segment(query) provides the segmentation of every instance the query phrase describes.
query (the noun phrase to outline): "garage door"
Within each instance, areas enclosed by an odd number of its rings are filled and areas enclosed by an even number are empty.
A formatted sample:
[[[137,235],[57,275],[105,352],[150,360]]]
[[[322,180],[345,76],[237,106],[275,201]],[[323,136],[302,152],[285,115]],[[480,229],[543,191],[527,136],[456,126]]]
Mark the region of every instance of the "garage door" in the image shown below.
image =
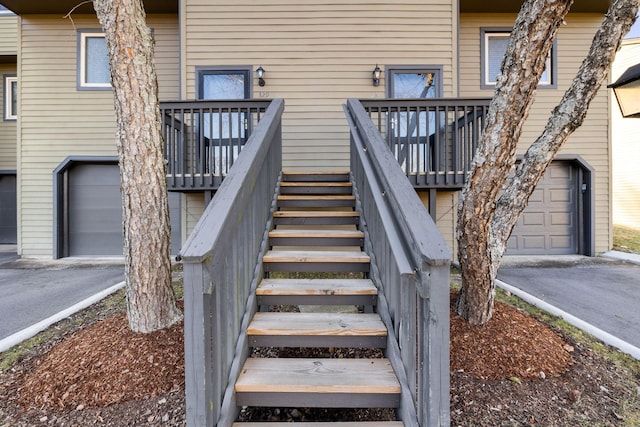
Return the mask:
[[[122,215],[119,171],[117,165],[109,164],[77,164],[69,170],[68,191],[68,256],[81,256],[122,255],[123,251],[122,222]],[[176,193],[169,193],[170,210],[172,233],[172,254],[178,254],[180,246],[180,195]]]
[[[528,206],[519,220],[508,243],[507,255],[576,254],[578,241],[577,212],[578,177],[577,170],[570,162],[554,162],[549,167],[529,200]]]
[[[12,174],[8,175],[0,174],[0,244],[11,244],[13,245],[17,243],[17,215],[16,180],[16,176]]]

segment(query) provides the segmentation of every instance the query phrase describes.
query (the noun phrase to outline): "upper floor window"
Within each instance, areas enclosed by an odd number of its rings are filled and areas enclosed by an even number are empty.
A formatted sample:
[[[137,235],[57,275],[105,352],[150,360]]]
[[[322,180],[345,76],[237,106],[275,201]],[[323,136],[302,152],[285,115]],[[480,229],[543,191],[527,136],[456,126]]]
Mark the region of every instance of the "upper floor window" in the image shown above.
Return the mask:
[[[90,30],[80,30],[78,33],[78,78],[77,87],[81,90],[102,90],[111,88],[108,55],[104,33]]]
[[[496,84],[497,78],[501,70],[501,65],[508,46],[510,35],[510,29],[481,29],[481,50],[482,54],[481,59],[481,88],[486,89],[493,89]],[[539,87],[556,88],[556,48],[555,41],[546,61],[546,66],[538,84]]]
[[[17,92],[18,91],[17,84],[18,83],[16,75],[4,75],[4,120],[17,120]]]

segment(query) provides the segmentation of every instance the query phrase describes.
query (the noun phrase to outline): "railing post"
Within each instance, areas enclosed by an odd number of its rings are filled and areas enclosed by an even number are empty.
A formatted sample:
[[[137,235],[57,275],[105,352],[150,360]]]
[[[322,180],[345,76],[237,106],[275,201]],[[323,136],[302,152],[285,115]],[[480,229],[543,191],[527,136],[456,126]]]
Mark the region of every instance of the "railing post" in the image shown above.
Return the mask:
[[[450,422],[450,362],[449,358],[450,338],[449,332],[450,324],[449,304],[442,304],[443,301],[449,302],[449,286],[442,286],[449,283],[449,265],[425,267],[429,274],[429,280],[433,285],[428,286],[428,295],[419,289],[419,327],[420,351],[419,360],[421,360],[419,386],[418,406],[419,416],[423,426],[449,426]]]
[[[203,285],[208,278],[201,263],[185,263],[183,267],[184,273],[184,299],[185,307],[190,307],[184,314],[185,373],[186,417],[188,426],[212,426],[218,417],[217,404],[214,404],[213,389],[214,378],[210,340],[212,326],[208,319],[211,309],[210,294],[204,294]],[[214,407],[214,412],[210,411],[210,407]]]

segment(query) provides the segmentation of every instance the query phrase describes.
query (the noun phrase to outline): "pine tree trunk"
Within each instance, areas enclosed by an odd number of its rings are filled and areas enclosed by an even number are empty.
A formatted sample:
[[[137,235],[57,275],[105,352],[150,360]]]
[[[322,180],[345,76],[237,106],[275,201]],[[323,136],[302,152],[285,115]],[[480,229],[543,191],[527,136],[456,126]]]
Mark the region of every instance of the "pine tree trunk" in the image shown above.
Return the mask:
[[[552,115],[543,133],[529,149],[523,162],[511,173],[515,166],[515,151],[521,128],[532,103],[534,91],[543,68],[538,60],[546,57],[555,37],[557,29],[568,11],[571,1],[565,0],[552,1],[530,0],[523,5],[515,25],[503,66],[503,76],[499,77],[495,95],[491,104],[482,140],[474,161],[472,173],[462,193],[458,214],[458,254],[463,285],[455,310],[471,323],[481,325],[489,321],[492,315],[497,272],[509,238],[517,220],[526,207],[529,198],[546,169],[570,134],[582,124],[590,102],[595,96],[606,76],[622,38],[634,22],[638,9],[638,0],[617,0],[613,2],[601,27],[596,34],[590,51],[568,91]]]
[[[129,325],[133,331],[146,333],[171,326],[182,318],[176,305],[171,285],[170,228],[165,166],[162,150],[162,137],[156,74],[153,59],[153,41],[150,29],[146,25],[142,0],[94,0],[94,8],[105,33],[110,65],[118,132],[117,145],[120,167],[123,214],[125,270]]]

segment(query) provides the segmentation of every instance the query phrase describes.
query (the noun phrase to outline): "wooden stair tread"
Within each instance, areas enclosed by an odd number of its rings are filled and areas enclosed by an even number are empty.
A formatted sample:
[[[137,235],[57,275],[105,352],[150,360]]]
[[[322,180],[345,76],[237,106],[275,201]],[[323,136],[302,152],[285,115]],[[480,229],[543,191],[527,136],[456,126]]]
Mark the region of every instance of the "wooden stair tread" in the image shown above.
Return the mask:
[[[359,422],[297,422],[293,424],[288,422],[237,422],[232,425],[232,427],[323,427],[327,426],[344,427],[404,427],[404,423],[400,421],[361,421]]]
[[[295,171],[291,170],[289,171],[284,171],[282,172],[284,176],[293,175],[349,175],[351,171],[347,170],[330,170],[310,171],[306,170],[302,171]]]
[[[360,313],[308,313],[286,312],[257,312],[247,330],[247,335],[286,336],[376,336],[387,337],[387,330],[379,315],[371,313],[364,314]]]
[[[256,295],[377,295],[377,289],[370,279],[263,279],[257,288]]]
[[[284,171],[282,175],[282,179],[281,183],[286,182],[325,182],[329,181],[334,182],[349,182],[350,178],[350,172],[348,171]]]
[[[277,229],[269,232],[269,238],[286,237],[313,238],[325,237],[328,238],[364,238],[364,233],[360,231],[352,230],[319,229],[310,229],[306,230],[292,229]]]
[[[355,195],[280,195],[276,198],[280,201],[298,201],[302,200],[325,201],[335,201],[333,200],[350,201],[355,200]]]
[[[287,251],[269,250],[263,257],[263,262],[268,263],[357,263],[369,263],[370,259],[369,255],[362,251]]]
[[[282,187],[324,187],[352,187],[351,182],[311,182],[289,181],[281,182],[280,185]]]
[[[293,393],[370,394],[400,394],[400,386],[389,359],[336,359],[248,358],[235,385],[236,393]]]
[[[352,217],[360,217],[360,213],[355,211],[277,211],[272,215],[276,218],[291,218],[306,217],[310,218],[327,217],[331,218]]]

